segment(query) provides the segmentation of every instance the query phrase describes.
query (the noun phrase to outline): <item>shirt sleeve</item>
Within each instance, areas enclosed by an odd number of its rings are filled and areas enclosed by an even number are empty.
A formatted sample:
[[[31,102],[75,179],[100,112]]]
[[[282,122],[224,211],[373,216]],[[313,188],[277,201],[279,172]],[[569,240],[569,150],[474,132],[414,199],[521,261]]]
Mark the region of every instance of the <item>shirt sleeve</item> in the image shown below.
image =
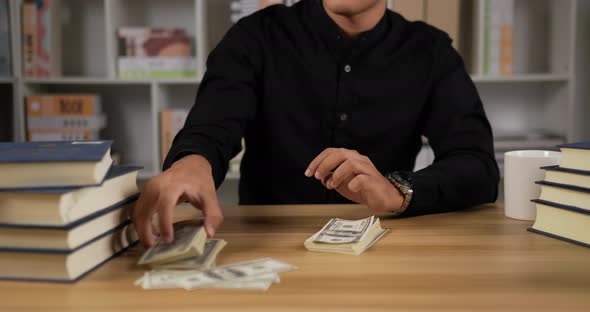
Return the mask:
[[[175,138],[163,166],[164,170],[168,169],[174,162],[188,155],[197,154],[207,159],[212,167],[214,180],[217,187],[223,182],[228,169],[229,160],[240,152],[241,146],[241,139],[248,121],[253,119],[256,113],[259,80],[257,68],[261,68],[260,53],[255,41],[238,23],[231,28],[218,45],[210,54],[207,61],[207,70],[198,90],[195,102],[190,111],[184,126]]]
[[[446,35],[438,41],[433,74],[433,87],[427,104],[422,134],[427,137],[435,155],[435,160],[431,166],[411,174],[414,195],[405,215],[415,215],[453,211],[481,204],[496,201],[499,178],[499,170],[494,156],[492,131],[476,88],[466,70],[461,58],[451,45],[451,40]]]

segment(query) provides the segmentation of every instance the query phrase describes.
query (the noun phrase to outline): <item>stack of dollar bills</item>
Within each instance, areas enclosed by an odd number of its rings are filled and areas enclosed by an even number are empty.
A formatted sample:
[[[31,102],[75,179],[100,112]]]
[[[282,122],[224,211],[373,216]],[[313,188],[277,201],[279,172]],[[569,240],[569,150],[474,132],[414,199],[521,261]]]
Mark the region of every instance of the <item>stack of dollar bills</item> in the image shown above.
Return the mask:
[[[356,255],[360,255],[374,244],[390,230],[381,228],[379,219],[373,216],[359,220],[347,220],[335,218],[331,219],[323,228],[305,241],[304,246],[311,251],[336,253]]]
[[[202,270],[210,268],[215,262],[217,255],[227,243],[223,240],[219,239],[208,239],[204,227],[196,222],[188,221],[174,224],[174,242],[167,244],[160,240],[143,254],[138,263],[141,265],[146,265],[154,269],[187,269]]]
[[[227,243],[221,239],[208,239],[204,227],[197,223],[191,221],[187,221],[174,224],[174,242],[167,244],[160,240],[153,246],[146,250],[137,264],[149,266],[152,270],[145,273],[135,284],[145,289],[181,288],[185,289],[206,288],[245,289],[256,290],[268,290],[271,285],[280,281],[278,273],[297,269],[294,266],[268,258],[260,259],[217,267],[215,267],[216,257]]]
[[[268,290],[274,284],[280,282],[278,273],[297,269],[296,267],[283,262],[268,258],[263,258],[250,261],[237,263],[213,268],[206,270],[154,270],[147,272],[139,279],[134,284],[140,286],[144,289],[157,289],[182,288],[186,290],[208,288],[235,289],[250,290]]]

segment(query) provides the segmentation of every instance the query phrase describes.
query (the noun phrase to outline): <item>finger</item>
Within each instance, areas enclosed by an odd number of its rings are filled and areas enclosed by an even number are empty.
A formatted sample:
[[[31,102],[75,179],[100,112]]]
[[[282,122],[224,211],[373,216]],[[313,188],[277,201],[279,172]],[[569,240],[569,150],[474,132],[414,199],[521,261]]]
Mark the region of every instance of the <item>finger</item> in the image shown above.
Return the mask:
[[[358,160],[354,159],[352,160],[348,160],[343,163],[334,171],[330,180],[327,184],[328,189],[334,189],[340,187],[340,185],[357,175],[361,174],[370,175],[370,169],[367,164]]]
[[[152,232],[151,216],[154,210],[155,201],[153,200],[155,192],[150,186],[150,183],[147,184],[139,198],[133,211],[133,215],[132,217],[135,224],[136,230],[138,235],[141,242],[144,246],[148,247],[152,246],[155,242],[155,236],[153,230]]]
[[[326,157],[318,166],[316,172],[315,177],[319,180],[323,181],[326,177],[343,163],[347,160],[351,160],[356,158],[357,153],[353,151],[344,149],[340,149]]]
[[[216,196],[215,192],[207,193],[203,192],[198,199],[191,197],[188,198],[192,205],[202,210],[205,218],[204,224],[206,232],[210,238],[214,236],[217,230],[223,221],[223,215]]]
[[[160,231],[160,235],[164,242],[168,244],[174,240],[173,217],[174,209],[177,203],[180,194],[176,193],[169,193],[165,194],[160,194],[158,201],[158,220]]]
[[[305,174],[307,177],[311,177],[315,175],[318,166],[323,160],[325,158],[336,151],[336,149],[332,148],[328,148],[323,151],[309,164]]]
[[[350,191],[355,192],[362,192],[370,187],[369,186],[371,180],[370,176],[363,174],[359,174],[348,183],[348,187]]]

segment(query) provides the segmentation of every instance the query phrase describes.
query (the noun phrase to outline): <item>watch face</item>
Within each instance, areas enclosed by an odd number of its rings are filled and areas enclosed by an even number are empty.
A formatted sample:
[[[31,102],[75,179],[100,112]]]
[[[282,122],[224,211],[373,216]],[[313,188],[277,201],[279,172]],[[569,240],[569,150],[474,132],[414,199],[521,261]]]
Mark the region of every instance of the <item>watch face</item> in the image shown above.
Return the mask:
[[[411,184],[409,177],[405,174],[400,172],[395,172],[391,174],[391,177],[397,181],[399,183],[405,186],[411,187],[412,182]]]

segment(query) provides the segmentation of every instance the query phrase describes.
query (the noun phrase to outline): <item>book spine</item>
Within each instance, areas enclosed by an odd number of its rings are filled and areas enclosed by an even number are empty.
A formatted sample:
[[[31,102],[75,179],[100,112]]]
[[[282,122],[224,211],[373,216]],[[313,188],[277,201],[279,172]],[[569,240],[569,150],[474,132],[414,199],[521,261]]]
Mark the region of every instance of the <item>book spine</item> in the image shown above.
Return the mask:
[[[0,3],[0,76],[10,76],[11,72],[10,34],[10,30],[9,23],[10,22],[8,0],[2,0]]]
[[[37,43],[36,58],[37,62],[36,73],[37,77],[61,76],[61,28],[59,16],[60,4],[60,0],[37,0],[36,23]]]
[[[23,38],[22,42],[23,56],[23,69],[25,77],[34,77],[36,72],[36,47],[37,43],[36,34],[36,5],[34,1],[28,1],[23,4],[22,11],[22,18]]]
[[[30,130],[49,130],[58,129],[95,130],[95,131],[103,129],[106,124],[106,116],[102,114],[95,116],[78,116],[74,115],[66,116],[43,116],[27,117],[27,128]]]
[[[101,112],[101,106],[100,97],[97,95],[35,95],[26,97],[26,111],[27,117],[42,116],[68,116],[72,115],[81,116],[94,116]]]
[[[37,141],[76,141],[99,140],[99,131],[85,130],[59,129],[55,130],[32,130],[28,131],[28,135],[27,139],[31,142]]]
[[[512,75],[513,57],[513,38],[514,0],[496,0],[494,1],[488,0],[490,8],[490,18],[489,27],[490,35],[488,50],[489,48],[489,74],[497,76],[508,76]]]
[[[195,58],[191,57],[187,58],[183,57],[121,57],[118,60],[118,75],[122,78],[180,78],[195,77],[197,74],[197,63]]]

